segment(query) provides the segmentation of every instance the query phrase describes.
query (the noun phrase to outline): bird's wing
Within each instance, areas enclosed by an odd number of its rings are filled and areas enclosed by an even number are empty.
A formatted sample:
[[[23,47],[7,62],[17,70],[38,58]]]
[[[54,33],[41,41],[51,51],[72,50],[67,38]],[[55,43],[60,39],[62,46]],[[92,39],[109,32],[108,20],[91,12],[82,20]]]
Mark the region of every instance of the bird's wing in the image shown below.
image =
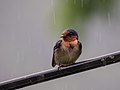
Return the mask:
[[[55,60],[55,50],[59,48],[60,48],[62,40],[61,40],[57,41],[57,42],[54,47],[53,49],[53,53],[52,62],[52,67],[55,67],[56,64],[54,58]]]
[[[82,53],[82,46],[81,42],[78,41],[79,46],[80,54]]]

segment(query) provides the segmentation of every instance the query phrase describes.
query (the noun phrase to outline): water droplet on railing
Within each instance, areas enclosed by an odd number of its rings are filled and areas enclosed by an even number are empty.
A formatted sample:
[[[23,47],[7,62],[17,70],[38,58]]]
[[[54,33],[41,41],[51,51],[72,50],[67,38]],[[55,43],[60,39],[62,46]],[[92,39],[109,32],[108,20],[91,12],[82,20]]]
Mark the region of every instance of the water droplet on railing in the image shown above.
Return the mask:
[[[104,58],[100,60],[102,61],[100,62],[102,62],[104,66],[107,64]]]
[[[108,56],[112,59],[114,59],[114,56],[110,55],[112,56]]]

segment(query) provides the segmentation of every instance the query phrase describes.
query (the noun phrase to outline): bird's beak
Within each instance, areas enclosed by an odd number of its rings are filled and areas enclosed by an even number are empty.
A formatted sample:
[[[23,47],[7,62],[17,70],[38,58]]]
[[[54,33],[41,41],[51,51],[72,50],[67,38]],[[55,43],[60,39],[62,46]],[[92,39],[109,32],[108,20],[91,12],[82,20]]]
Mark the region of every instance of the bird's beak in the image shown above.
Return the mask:
[[[64,35],[63,33],[60,38],[62,38],[66,37],[65,33]]]
[[[61,35],[60,38],[63,38],[64,35]]]

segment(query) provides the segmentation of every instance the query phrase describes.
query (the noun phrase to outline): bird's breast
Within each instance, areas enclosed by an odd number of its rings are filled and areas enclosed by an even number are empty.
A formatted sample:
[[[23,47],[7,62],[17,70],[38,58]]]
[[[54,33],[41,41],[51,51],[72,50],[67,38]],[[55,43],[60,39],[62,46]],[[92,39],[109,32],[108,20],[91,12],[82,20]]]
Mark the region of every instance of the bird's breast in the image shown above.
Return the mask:
[[[73,47],[67,47],[63,45],[58,49],[57,49],[55,53],[56,53],[55,57],[56,55],[55,60],[58,65],[59,64],[71,64],[75,62],[79,56],[79,51],[80,53],[79,48],[79,46],[77,45]]]

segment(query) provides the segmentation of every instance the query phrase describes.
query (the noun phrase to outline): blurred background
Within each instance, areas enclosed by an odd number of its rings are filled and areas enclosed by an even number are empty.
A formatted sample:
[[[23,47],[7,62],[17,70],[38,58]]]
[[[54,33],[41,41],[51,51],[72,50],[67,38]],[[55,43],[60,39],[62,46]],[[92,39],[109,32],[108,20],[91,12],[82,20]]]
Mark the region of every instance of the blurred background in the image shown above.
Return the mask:
[[[22,76],[38,72],[47,70],[52,68],[51,63],[52,53],[53,47],[59,38],[64,29],[69,28],[74,28],[79,34],[79,41],[81,41],[83,46],[83,53],[77,61],[82,61],[91,58],[110,53],[120,50],[120,10],[120,0],[0,0],[0,82]],[[35,85],[20,89],[21,90],[79,90],[120,90],[120,72],[119,67],[120,69],[120,63],[100,68],[84,72],[69,76],[58,79]]]

